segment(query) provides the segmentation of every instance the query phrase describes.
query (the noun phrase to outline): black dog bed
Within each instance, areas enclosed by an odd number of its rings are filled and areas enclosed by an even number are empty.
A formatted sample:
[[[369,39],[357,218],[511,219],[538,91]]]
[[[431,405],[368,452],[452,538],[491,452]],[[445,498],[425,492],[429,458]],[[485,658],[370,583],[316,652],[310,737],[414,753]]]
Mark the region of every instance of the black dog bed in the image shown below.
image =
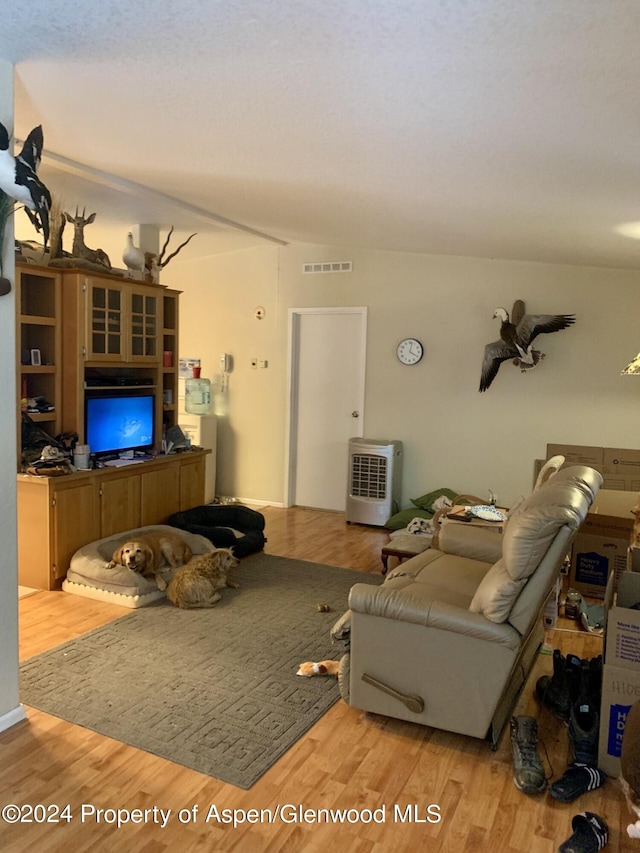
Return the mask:
[[[265,520],[262,514],[245,506],[211,505],[204,505],[170,515],[168,523],[177,528],[202,535],[208,539],[217,547],[231,547],[235,556],[239,558],[263,549],[266,541],[264,534]]]

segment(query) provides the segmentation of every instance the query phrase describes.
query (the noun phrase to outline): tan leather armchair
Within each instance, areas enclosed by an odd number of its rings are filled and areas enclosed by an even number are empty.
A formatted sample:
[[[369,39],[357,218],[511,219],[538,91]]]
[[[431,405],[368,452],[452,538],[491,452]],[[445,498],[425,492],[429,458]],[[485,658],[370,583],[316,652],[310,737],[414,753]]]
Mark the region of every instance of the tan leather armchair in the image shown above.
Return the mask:
[[[339,680],[343,699],[354,707],[488,740],[495,747],[515,701],[526,680],[543,637],[541,614],[571,543],[603,481],[600,473],[584,465],[560,470],[517,507],[508,520],[503,534],[457,524],[443,525],[438,549],[430,549],[408,560],[388,575],[382,585],[356,584],[350,592],[348,613],[335,625],[332,634],[351,646],[341,662]]]

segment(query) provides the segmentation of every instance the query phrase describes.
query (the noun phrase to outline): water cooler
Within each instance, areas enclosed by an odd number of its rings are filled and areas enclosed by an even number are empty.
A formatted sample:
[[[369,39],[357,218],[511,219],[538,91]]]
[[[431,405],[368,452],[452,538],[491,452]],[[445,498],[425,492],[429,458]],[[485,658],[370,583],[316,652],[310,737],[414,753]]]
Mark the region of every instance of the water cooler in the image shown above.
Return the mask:
[[[212,451],[206,458],[205,483],[205,503],[211,503],[215,497],[217,426],[217,419],[215,414],[195,414],[187,412],[185,408],[185,379],[179,378],[178,406],[178,424],[186,435],[191,439],[191,443]]]

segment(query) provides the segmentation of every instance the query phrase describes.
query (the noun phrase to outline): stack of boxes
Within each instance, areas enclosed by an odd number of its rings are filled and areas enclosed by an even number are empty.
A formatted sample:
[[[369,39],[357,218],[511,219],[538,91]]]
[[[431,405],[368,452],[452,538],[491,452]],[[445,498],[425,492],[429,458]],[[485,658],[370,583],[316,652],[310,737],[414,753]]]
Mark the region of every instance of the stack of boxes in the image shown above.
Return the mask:
[[[640,699],[640,608],[640,585],[640,573],[628,572],[619,579],[617,596],[614,592],[614,575],[609,580],[605,596],[606,622],[598,765],[608,776],[620,776],[620,755],[626,717],[632,705]]]
[[[608,576],[613,572],[616,586],[622,573],[627,570],[628,550],[634,519],[631,509],[636,505],[640,484],[640,450],[635,450],[569,445],[547,444],[547,459],[557,455],[565,456],[564,467],[575,465],[587,465],[599,471],[604,477],[603,487],[598,494],[573,544],[569,584],[586,597],[604,599]],[[534,481],[543,464],[545,460],[537,460],[534,471]]]

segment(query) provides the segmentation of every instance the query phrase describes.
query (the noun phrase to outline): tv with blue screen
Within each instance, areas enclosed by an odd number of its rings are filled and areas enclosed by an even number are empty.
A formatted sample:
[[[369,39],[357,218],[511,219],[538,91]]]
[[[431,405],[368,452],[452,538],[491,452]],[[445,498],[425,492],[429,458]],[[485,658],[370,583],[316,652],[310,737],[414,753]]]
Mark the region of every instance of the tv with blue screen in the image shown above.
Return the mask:
[[[116,454],[132,450],[146,451],[152,449],[154,440],[154,422],[155,400],[152,394],[135,395],[122,393],[87,395],[85,403],[85,424],[86,442],[89,446],[91,454]]]

